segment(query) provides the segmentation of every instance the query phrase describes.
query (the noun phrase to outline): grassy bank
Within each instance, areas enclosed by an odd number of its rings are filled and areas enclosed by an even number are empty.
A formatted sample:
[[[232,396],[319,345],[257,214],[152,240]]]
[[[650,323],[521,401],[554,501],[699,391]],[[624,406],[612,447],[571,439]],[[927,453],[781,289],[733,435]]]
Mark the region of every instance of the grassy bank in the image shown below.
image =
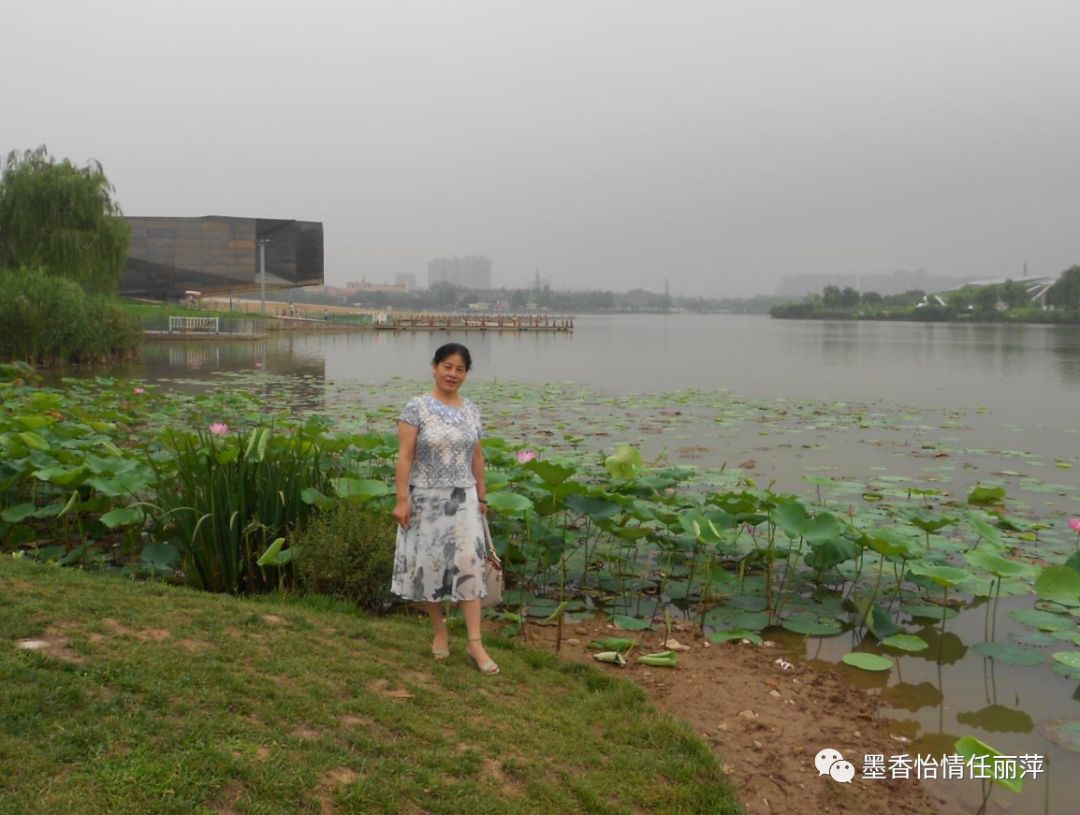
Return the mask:
[[[257,313],[245,313],[234,311],[208,309],[174,303],[156,303],[127,299],[121,299],[119,303],[123,310],[131,316],[143,319],[164,319],[171,316],[186,317],[206,317],[258,319],[268,319],[276,316],[271,309],[274,304],[268,303],[268,315]]]
[[[405,617],[368,618],[339,603],[276,597],[245,601],[150,583],[131,583],[7,558],[0,559],[0,679],[8,695],[0,729],[0,757],[9,771],[0,778],[0,813],[299,813],[734,812],[733,795],[708,748],[683,725],[649,708],[636,686],[496,638],[489,647],[504,671],[497,677],[482,677],[462,653],[464,634],[456,630],[448,664],[431,662],[426,624]],[[48,643],[37,650],[22,650],[17,643],[32,639]]]

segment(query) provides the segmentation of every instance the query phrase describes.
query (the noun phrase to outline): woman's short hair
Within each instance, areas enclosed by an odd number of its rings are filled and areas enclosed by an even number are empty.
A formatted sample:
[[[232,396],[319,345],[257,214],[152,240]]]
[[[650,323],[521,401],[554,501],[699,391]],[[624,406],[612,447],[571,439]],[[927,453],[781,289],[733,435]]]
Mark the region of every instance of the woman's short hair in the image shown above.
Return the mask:
[[[472,362],[469,350],[463,345],[459,343],[448,343],[441,346],[436,350],[432,362],[432,366],[437,365],[449,357],[455,354],[460,355],[465,364],[466,372],[470,371]]]

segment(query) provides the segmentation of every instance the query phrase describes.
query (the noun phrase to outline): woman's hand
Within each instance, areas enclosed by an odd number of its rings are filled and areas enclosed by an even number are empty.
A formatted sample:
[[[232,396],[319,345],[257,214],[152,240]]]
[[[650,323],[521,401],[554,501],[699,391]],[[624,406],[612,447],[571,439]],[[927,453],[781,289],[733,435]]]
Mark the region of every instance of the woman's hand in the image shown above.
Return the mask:
[[[396,503],[392,514],[397,522],[403,529],[407,529],[409,525],[410,508],[408,499],[399,499]]]
[[[488,507],[487,503],[482,500],[478,503],[479,507],[479,510],[482,516],[487,517],[488,513]]]

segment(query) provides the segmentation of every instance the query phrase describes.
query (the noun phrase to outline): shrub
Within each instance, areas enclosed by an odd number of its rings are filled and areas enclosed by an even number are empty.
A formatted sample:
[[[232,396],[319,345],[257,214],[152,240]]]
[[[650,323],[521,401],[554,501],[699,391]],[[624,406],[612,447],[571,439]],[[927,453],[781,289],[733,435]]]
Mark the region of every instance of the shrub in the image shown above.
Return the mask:
[[[110,361],[132,356],[138,345],[142,331],[138,321],[125,314],[115,299],[104,295],[89,295],[75,282],[61,277],[49,276],[36,268],[0,271],[0,324],[5,328],[0,334],[0,360],[23,360],[38,366],[52,366],[77,363]]]
[[[292,540],[296,553],[293,563],[301,586],[313,592],[347,599],[370,611],[382,611],[391,602],[390,587],[394,557],[396,525],[389,511],[371,504],[361,504],[345,499],[311,520],[305,530]]]

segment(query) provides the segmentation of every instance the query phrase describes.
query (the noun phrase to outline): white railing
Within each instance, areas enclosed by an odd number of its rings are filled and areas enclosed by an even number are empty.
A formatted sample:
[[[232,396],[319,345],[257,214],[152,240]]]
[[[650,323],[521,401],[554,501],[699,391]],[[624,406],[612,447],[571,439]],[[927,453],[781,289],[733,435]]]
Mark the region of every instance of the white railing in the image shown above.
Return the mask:
[[[219,333],[219,317],[195,317],[169,316],[169,333],[201,332],[210,333]]]

